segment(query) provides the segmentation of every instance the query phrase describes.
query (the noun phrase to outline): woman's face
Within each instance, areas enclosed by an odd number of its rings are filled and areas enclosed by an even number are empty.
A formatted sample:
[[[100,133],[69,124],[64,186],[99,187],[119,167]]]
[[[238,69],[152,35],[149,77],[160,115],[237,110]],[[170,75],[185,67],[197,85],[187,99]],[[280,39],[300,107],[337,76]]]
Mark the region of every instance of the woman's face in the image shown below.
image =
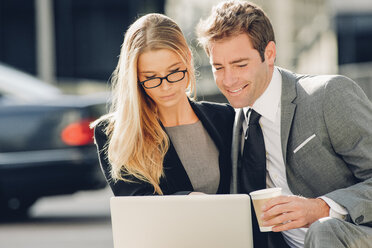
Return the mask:
[[[177,107],[184,103],[186,98],[186,90],[189,78],[187,72],[184,72],[187,67],[178,55],[173,51],[166,49],[159,49],[145,52],[141,54],[138,59],[137,71],[139,82],[144,82],[142,86],[149,97],[155,102],[159,109],[159,110]],[[155,79],[158,77],[168,77],[168,79]],[[161,82],[160,86],[154,87]],[[155,88],[145,88],[147,87],[153,87]],[[168,82],[172,80],[173,83]]]

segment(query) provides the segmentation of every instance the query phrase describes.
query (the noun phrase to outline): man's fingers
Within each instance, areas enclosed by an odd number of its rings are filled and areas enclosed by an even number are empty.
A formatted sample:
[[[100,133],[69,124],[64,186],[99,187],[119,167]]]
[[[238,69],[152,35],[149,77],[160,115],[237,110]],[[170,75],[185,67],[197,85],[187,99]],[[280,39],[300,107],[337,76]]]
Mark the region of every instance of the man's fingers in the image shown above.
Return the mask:
[[[274,206],[287,203],[291,201],[291,197],[287,196],[277,196],[279,197],[275,197],[267,201],[264,205],[262,211],[266,211],[273,207]]]
[[[298,219],[299,216],[298,215],[296,212],[291,212],[289,213],[284,213],[276,216],[270,219],[266,220],[263,221],[263,225],[266,226],[280,225],[281,224],[293,221]]]
[[[276,226],[275,225],[272,229],[273,232],[279,232],[288,230],[293,229],[299,228],[303,227],[303,224],[299,221],[290,221],[292,222],[288,222],[284,224],[280,224]]]
[[[262,217],[261,215],[262,220],[268,220],[276,216],[289,213],[296,212],[299,210],[300,210],[299,204],[295,201],[288,201],[286,202],[281,204],[275,205],[266,211],[263,212]]]

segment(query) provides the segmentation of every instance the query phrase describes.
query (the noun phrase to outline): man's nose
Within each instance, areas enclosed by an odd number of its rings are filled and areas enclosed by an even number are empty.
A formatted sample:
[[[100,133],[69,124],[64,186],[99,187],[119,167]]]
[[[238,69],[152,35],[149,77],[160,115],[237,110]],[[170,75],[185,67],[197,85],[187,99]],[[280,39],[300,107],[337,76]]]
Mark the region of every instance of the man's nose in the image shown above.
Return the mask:
[[[223,83],[227,86],[231,86],[235,84],[237,82],[238,76],[235,71],[231,68],[226,67],[224,72],[224,76]]]

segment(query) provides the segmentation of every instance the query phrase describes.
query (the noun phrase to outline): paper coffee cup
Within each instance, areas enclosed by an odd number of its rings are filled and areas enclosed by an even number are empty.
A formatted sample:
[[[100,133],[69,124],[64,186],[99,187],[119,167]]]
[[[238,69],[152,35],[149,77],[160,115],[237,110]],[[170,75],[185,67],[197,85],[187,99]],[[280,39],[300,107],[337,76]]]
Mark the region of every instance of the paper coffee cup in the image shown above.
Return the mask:
[[[251,196],[251,197],[254,207],[259,226],[261,232],[267,232],[272,231],[273,226],[265,227],[262,226],[261,216],[262,214],[262,208],[265,203],[272,198],[276,197],[281,195],[282,188],[269,188],[267,189],[266,189],[254,191],[248,194]]]

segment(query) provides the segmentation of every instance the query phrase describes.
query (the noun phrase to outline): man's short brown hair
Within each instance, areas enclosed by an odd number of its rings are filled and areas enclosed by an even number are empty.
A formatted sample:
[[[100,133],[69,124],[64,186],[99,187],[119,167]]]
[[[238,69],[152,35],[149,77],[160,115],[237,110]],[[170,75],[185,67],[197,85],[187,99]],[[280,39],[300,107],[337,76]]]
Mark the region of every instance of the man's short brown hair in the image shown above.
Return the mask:
[[[253,3],[245,1],[227,1],[219,4],[213,8],[210,16],[206,19],[200,21],[197,27],[197,33],[199,38],[199,42],[205,50],[209,57],[209,53],[208,46],[211,41],[216,41],[244,33],[248,35],[254,48],[258,51],[261,57],[262,61],[264,61],[264,54],[267,44],[271,41],[275,42],[275,35],[270,21],[263,10]]]

